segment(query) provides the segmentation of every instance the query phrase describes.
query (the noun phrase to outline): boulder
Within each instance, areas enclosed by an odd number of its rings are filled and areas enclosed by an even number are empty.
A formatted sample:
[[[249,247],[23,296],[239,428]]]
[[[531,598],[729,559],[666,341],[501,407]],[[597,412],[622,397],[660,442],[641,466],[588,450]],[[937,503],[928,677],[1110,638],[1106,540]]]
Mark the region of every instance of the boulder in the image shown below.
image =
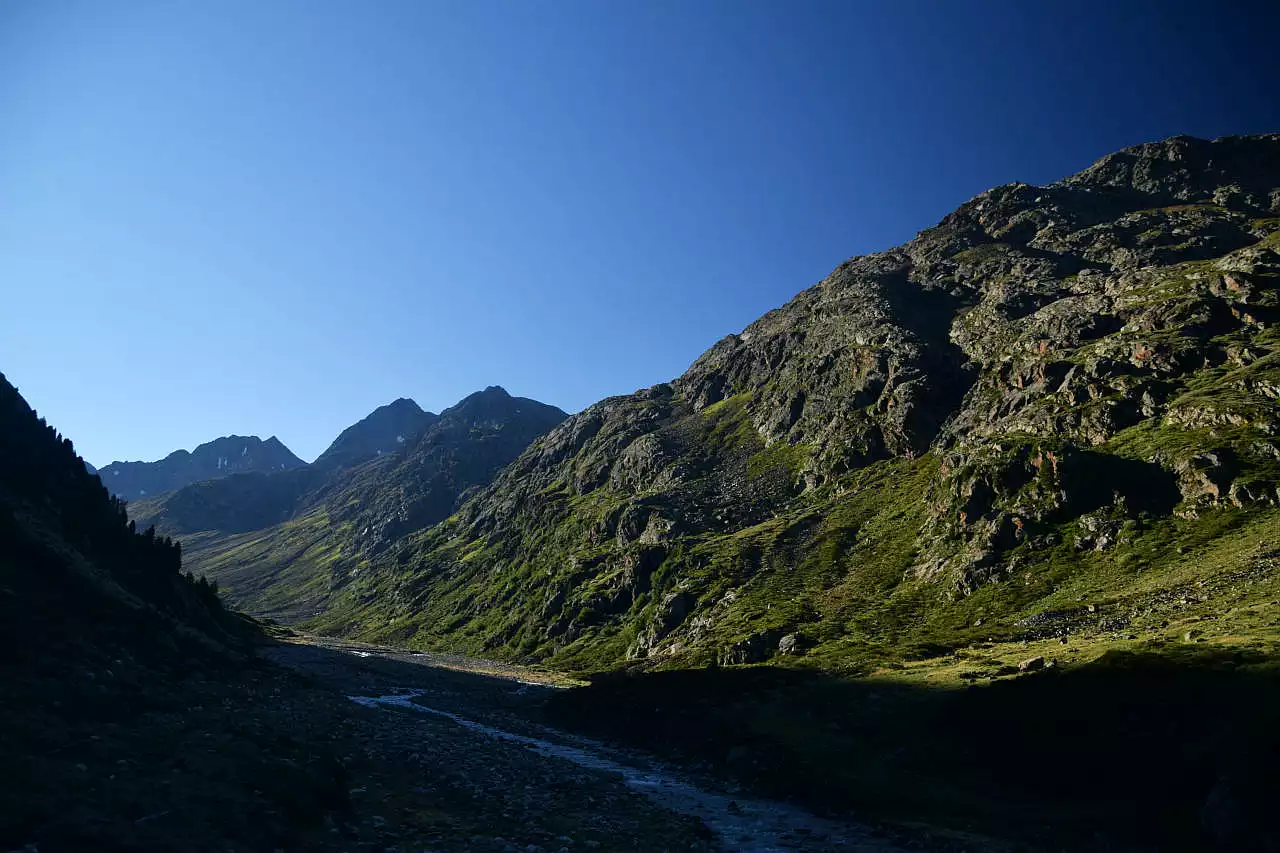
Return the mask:
[[[778,653],[785,655],[798,654],[801,650],[801,642],[800,637],[795,633],[784,635],[778,642]]]

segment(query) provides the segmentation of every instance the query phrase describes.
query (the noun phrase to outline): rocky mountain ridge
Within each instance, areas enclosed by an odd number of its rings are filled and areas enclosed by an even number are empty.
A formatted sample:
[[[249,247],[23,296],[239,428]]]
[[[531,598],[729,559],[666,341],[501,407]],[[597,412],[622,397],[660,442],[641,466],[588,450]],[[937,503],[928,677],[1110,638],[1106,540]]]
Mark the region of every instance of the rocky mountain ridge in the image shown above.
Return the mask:
[[[1165,557],[1164,546],[1205,519],[1271,512],[1280,478],[1276,321],[1280,310],[1280,135],[1205,140],[1180,137],[1111,154],[1081,173],[1049,186],[1009,185],[983,193],[901,248],[849,260],[794,300],[712,347],[675,381],[591,406],[549,431],[444,523],[396,543],[350,584],[312,626],[366,638],[591,666],[631,659],[744,662],[807,649],[836,656],[849,647],[890,649],[960,629],[978,610],[1001,610],[1009,625],[1051,605],[1060,587],[1123,562],[1150,567]]]
[[[416,441],[424,429],[439,420],[436,414],[423,411],[413,400],[402,398],[379,408],[346,430],[313,462],[279,470],[235,472],[228,476],[198,480],[167,493],[141,496],[130,505],[131,517],[144,524],[157,526],[175,535],[214,530],[232,534],[264,528],[288,520],[296,513],[315,505],[307,496],[315,490],[344,481],[351,469],[382,456],[393,454]]]
[[[177,450],[160,460],[152,462],[113,462],[96,471],[113,494],[122,499],[129,500],[166,493],[192,483],[219,478],[238,473],[288,471],[306,465],[273,435],[264,441],[258,437],[231,435],[199,445],[194,451]]]
[[[153,501],[137,502],[130,509],[137,521],[183,539],[189,564],[221,582],[231,602],[257,613],[311,612],[333,587],[341,587],[362,562],[384,553],[393,542],[449,516],[468,491],[485,485],[532,441],[567,417],[560,409],[530,399],[513,397],[500,386],[491,386],[446,409],[392,453],[374,454],[363,462],[342,468],[318,462],[307,468],[264,475],[247,475],[194,484]],[[334,447],[350,446],[340,439]]]

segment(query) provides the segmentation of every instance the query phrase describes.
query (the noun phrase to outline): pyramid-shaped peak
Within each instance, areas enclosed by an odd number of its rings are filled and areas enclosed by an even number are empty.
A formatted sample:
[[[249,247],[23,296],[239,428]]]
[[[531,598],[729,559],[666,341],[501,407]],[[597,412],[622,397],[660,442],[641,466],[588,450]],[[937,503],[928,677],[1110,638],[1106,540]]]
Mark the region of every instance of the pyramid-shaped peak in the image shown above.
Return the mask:
[[[390,403],[380,406],[360,421],[344,430],[314,464],[321,467],[337,467],[351,465],[372,457],[396,452],[410,442],[438,418],[434,413],[424,411],[412,398],[400,397]]]

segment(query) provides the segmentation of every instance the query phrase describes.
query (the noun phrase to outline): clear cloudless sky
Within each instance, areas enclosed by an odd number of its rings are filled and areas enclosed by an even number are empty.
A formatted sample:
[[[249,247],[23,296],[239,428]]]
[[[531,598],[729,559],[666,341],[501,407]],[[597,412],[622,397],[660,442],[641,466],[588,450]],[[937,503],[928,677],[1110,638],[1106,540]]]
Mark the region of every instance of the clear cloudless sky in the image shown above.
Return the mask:
[[[1280,130],[1277,2],[938,2],[459,0],[17,0],[0,5],[0,368],[92,463],[159,457],[227,433],[276,435],[303,458],[314,458],[343,427],[400,395],[437,411],[489,383],[572,410],[679,375],[704,349],[822,278],[844,258],[901,244],[976,193],[1007,181],[1055,181],[1116,148],[1185,133],[1204,137]]]

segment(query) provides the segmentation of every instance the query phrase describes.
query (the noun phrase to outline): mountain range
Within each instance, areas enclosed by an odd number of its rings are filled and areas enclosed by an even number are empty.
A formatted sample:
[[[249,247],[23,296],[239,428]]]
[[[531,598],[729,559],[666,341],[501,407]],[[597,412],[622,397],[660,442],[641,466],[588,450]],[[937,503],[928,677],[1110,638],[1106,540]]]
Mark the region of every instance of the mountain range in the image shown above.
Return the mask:
[[[374,454],[375,460],[333,474],[282,472],[199,484],[134,508],[135,517],[185,541],[191,565],[221,581],[236,606],[351,637],[591,668],[629,661],[743,663],[796,654],[831,663],[891,659],[968,634],[975,623],[1013,635],[1059,631],[1064,589],[1097,583],[1125,601],[1130,575],[1174,561],[1225,518],[1269,519],[1280,482],[1275,324],[1280,310],[1280,136],[1266,135],[1209,141],[1183,137],[1126,149],[1050,186],[1011,184],[983,193],[902,247],[849,260],[787,304],[714,345],[679,378],[564,418],[490,390],[462,402],[394,452],[385,438],[358,442],[346,433],[319,460]],[[406,400],[369,416],[403,431],[432,419]],[[285,494],[264,512],[253,508],[278,489]],[[482,399],[496,411],[471,412]]]
[[[424,412],[406,398],[379,409],[344,432],[312,465],[268,473],[258,472],[193,483],[166,494],[131,504],[130,513],[140,524],[183,539],[189,566],[219,582],[230,602],[253,613],[291,620],[315,613],[359,564],[382,553],[399,537],[437,523],[452,513],[469,490],[485,485],[537,437],[567,417],[562,410],[530,399],[513,397],[500,387],[491,385],[436,415]]]
[[[256,436],[233,436],[219,438],[198,446],[194,451],[176,450],[163,459],[152,462],[113,462],[99,470],[85,462],[90,473],[98,473],[114,495],[125,500],[159,496],[194,483],[204,482],[236,474],[253,473],[267,474],[307,467],[307,463],[297,457],[274,436],[264,441]],[[329,470],[352,465],[383,454],[393,453],[439,418],[434,413],[424,411],[412,399],[400,398],[375,410],[363,419],[344,430],[312,464],[312,469]]]
[[[245,472],[287,471],[306,465],[273,435],[265,441],[255,436],[241,436],[231,435],[199,445],[194,451],[177,450],[160,460],[152,462],[113,462],[96,471],[114,495],[124,500],[128,500],[166,493],[192,483]]]
[[[789,303],[715,344],[675,381],[602,401],[550,430],[444,523],[404,538],[362,570],[312,625],[368,639],[592,667],[632,660],[739,663],[808,652],[824,660],[895,658],[970,632],[1046,633],[1074,620],[1063,589],[1098,585],[1117,598],[1117,621],[1141,612],[1131,587],[1148,570],[1166,568],[1225,519],[1272,519],[1280,477],[1280,373],[1275,326],[1280,309],[1280,135],[1206,140],[1181,137],[1121,151],[1054,185],[1006,185],[981,194],[901,248],[849,260]]]
[[[510,817],[508,792],[472,784],[474,741],[441,759],[384,747],[422,739],[400,715],[351,717],[347,690],[325,692],[254,659],[252,645],[289,630],[254,622],[224,605],[332,636],[578,672],[591,686],[531,700],[538,727],[550,723],[689,763],[761,795],[788,798],[829,814],[870,811],[903,827],[956,826],[937,849],[987,849],[973,825],[1052,850],[1272,849],[1280,667],[1280,133],[1209,140],[1181,137],[1121,150],[1052,185],[1009,184],[983,193],[900,247],[848,260],[786,304],[713,345],[679,377],[571,414],[491,385],[435,415],[402,397],[349,427],[310,465],[272,438],[227,436],[151,463],[112,463],[97,473],[0,378],[0,663],[7,677],[0,756],[13,795],[0,802],[0,836],[14,849],[241,849],[386,847],[386,798],[433,791],[432,811],[417,797],[398,801],[399,822],[468,849],[509,849],[466,814]],[[335,644],[295,648],[295,658],[362,691],[458,659]],[[490,701],[482,716],[527,701],[526,685],[453,671],[430,701],[447,701],[466,680]],[[381,783],[365,826],[346,825],[354,797]],[[409,762],[405,784],[382,783]]]

